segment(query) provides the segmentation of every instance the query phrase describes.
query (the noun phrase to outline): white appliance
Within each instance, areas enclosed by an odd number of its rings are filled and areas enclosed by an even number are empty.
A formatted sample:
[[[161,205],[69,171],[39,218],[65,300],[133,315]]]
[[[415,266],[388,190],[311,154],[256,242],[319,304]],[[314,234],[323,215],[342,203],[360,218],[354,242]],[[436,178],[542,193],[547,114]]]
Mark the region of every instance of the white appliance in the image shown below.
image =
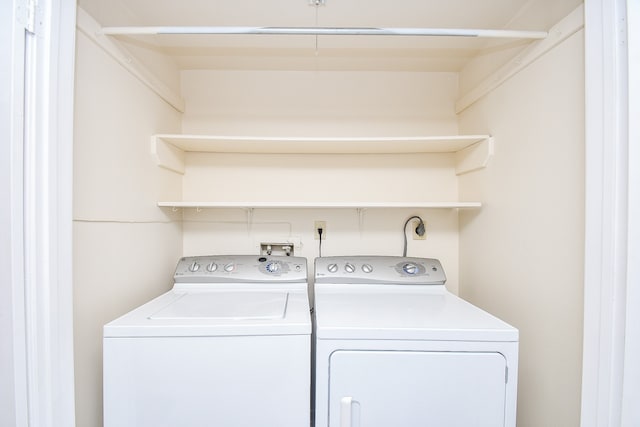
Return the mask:
[[[104,326],[104,421],[106,427],[174,427],[219,426],[232,427],[266,426],[293,427],[308,426],[310,421],[310,390],[311,324],[308,298],[306,258],[265,256],[235,256],[184,257],[178,262],[172,290]]]
[[[398,257],[346,257],[319,257],[315,261],[315,427],[381,427],[395,426],[484,427],[515,426],[518,355],[518,330],[447,291],[444,285],[446,278],[440,262],[434,259]]]

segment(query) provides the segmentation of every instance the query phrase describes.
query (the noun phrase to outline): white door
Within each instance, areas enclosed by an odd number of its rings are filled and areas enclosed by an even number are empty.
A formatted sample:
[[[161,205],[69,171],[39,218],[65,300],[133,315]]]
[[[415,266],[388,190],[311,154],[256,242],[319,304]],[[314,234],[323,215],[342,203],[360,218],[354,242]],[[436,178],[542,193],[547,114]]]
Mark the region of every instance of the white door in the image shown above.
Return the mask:
[[[330,378],[329,427],[390,427],[394,426],[413,427],[423,426],[470,427],[495,427],[504,426],[507,371],[506,360],[500,353],[472,352],[375,351],[337,351],[330,357]]]

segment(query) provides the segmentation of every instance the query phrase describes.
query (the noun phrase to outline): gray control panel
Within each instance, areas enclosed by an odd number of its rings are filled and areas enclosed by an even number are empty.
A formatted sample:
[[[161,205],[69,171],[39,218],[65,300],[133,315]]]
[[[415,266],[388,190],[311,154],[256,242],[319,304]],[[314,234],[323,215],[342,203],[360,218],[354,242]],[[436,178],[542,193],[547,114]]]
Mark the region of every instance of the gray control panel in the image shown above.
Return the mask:
[[[217,255],[215,256],[204,256],[184,257],[179,260],[174,276],[174,282],[179,283],[271,283],[275,282],[292,283],[307,283],[307,265],[306,258],[300,257],[274,256],[244,255]]]
[[[338,256],[334,257],[323,257],[315,259],[315,283],[351,284],[402,284],[441,285],[446,282],[446,277],[443,269],[438,259],[406,257],[380,256]]]

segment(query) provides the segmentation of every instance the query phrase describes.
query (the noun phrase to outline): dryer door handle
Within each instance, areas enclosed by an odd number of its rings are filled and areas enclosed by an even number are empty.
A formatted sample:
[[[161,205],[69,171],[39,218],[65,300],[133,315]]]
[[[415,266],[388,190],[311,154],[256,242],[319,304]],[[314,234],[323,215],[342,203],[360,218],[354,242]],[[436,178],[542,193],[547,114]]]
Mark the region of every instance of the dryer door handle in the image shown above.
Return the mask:
[[[352,411],[353,397],[343,397],[340,402],[340,427],[352,427]]]

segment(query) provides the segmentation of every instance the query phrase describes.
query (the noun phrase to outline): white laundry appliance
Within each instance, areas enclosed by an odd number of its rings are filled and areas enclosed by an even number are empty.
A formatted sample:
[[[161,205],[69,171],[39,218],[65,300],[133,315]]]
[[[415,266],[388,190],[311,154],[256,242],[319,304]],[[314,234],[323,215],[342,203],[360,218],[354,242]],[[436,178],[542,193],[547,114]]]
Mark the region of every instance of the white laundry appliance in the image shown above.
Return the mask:
[[[515,427],[518,354],[518,330],[447,291],[444,285],[446,278],[439,260],[422,258],[345,256],[316,258],[315,263],[315,427],[386,427],[391,426],[486,427]]]
[[[173,289],[104,326],[104,427],[177,427],[216,426],[233,427],[266,426],[293,427],[308,426],[310,421],[310,364],[311,324],[308,298],[306,258],[255,255],[189,257],[180,259],[175,272]]]

